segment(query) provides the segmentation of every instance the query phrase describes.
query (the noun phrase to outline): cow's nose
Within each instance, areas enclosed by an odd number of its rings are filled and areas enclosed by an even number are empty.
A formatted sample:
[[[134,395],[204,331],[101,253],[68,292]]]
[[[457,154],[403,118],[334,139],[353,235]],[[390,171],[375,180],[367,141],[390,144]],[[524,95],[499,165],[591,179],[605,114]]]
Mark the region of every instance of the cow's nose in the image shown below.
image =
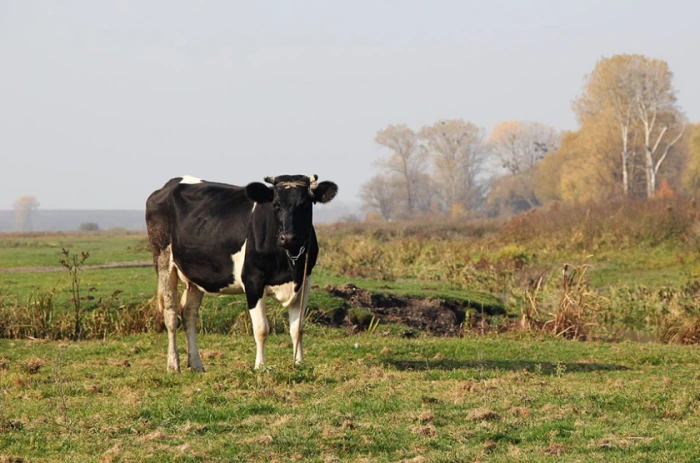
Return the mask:
[[[293,243],[295,238],[293,234],[291,233],[281,233],[279,236],[279,242],[280,246],[284,247],[288,247],[292,246]]]

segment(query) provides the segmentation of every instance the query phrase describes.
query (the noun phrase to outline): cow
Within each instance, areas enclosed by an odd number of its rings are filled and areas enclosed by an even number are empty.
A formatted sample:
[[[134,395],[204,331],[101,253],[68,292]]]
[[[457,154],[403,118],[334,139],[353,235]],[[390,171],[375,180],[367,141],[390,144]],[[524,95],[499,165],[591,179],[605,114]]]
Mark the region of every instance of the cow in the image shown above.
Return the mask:
[[[157,304],[162,313],[168,334],[167,371],[181,371],[176,341],[179,308],[186,337],[188,367],[193,371],[204,371],[196,341],[197,314],[204,294],[245,294],[251,319],[256,348],[255,369],[265,363],[264,347],[269,328],[266,312],[265,296],[272,296],[288,309],[294,361],[299,364],[303,359],[301,328],[309,294],[311,273],[316,263],[319,249],[312,221],[313,204],[330,202],[336,195],[339,187],[331,181],[318,182],[316,175],[283,175],[264,179],[271,187],[256,181],[244,187],[202,180],[189,176],[173,178],[149,196],[146,203],[146,225],[158,279]],[[180,280],[185,287],[178,307],[177,287]]]

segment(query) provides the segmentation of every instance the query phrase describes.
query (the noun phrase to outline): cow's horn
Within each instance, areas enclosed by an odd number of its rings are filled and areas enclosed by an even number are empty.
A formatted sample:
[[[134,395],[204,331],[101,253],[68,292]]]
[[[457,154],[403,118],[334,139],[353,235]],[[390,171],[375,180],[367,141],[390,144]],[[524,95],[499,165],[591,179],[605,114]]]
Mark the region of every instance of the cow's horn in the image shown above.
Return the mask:
[[[276,177],[265,176],[264,181],[273,185],[276,183]]]
[[[316,174],[312,174],[314,175],[309,176],[309,179],[311,187],[313,188],[316,186],[317,178],[318,180],[318,175]]]

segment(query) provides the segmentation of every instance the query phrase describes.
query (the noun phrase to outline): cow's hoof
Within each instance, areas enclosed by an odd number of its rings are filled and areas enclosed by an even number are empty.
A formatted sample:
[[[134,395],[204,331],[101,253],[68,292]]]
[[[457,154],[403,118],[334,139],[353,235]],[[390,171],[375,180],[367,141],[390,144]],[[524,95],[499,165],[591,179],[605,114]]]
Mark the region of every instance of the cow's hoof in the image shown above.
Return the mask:
[[[200,365],[190,365],[189,367],[192,372],[205,372],[205,369],[202,364],[198,364]]]
[[[188,357],[187,365],[190,370],[194,372],[203,372],[206,370],[205,369],[202,362],[198,354],[196,357],[192,358]]]

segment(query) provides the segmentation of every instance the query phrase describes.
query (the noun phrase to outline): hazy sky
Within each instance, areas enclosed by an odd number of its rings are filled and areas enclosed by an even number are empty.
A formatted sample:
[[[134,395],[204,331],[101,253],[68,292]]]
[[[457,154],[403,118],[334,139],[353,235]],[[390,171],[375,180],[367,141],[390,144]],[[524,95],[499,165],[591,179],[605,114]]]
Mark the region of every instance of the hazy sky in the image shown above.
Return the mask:
[[[374,160],[387,153],[372,141],[377,131],[389,124],[404,123],[416,129],[444,118],[465,118],[489,130],[494,123],[512,119],[540,121],[565,130],[577,127],[569,104],[598,59],[619,53],[640,53],[669,61],[682,105],[691,121],[700,121],[699,2],[626,0],[350,1],[58,1],[0,0],[0,209],[10,209],[15,198],[29,194],[37,196],[42,208],[142,209],[148,194],[172,177],[186,174],[239,185],[282,173],[316,173],[339,184],[341,201],[355,201],[360,185],[375,173]]]

